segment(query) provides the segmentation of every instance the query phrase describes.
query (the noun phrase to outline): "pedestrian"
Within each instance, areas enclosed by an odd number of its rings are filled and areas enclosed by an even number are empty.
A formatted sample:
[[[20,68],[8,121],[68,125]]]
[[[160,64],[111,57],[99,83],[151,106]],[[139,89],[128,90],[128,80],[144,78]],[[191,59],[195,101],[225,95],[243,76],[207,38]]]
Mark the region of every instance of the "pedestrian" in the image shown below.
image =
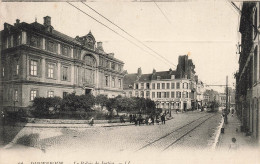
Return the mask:
[[[145,120],[145,124],[148,125],[148,119],[149,121],[148,115]]]
[[[151,125],[152,121],[151,117],[149,117],[148,122],[149,125]]]
[[[232,116],[233,118],[234,113],[234,109],[233,107],[231,111]]]
[[[164,113],[161,117],[162,124],[165,124],[165,116]]]
[[[93,126],[94,122],[94,118],[92,117],[89,122],[90,126]]]
[[[229,146],[229,150],[237,150],[239,147],[236,142],[236,138],[233,137],[231,140],[232,140],[232,142]]]
[[[125,123],[123,116],[120,116],[120,121],[121,123]]]
[[[133,116],[131,115],[133,114],[130,114],[129,119],[130,119],[130,123],[132,123]]]
[[[141,114],[140,114],[138,118],[138,121],[140,127],[140,123],[141,124],[143,120]]]
[[[151,120],[153,125],[154,125],[154,116],[151,116]]]
[[[137,120],[135,116],[133,119],[133,121],[137,127]]]

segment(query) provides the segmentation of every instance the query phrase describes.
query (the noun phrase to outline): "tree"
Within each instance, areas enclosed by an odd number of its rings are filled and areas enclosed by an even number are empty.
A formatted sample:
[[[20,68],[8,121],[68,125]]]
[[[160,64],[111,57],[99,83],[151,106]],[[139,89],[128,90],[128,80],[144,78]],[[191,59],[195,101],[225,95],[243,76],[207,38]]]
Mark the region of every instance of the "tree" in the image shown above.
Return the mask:
[[[110,113],[110,115],[112,115],[113,109],[116,108],[116,99],[114,98],[109,98],[106,104],[106,107]]]
[[[103,95],[101,94],[97,96],[96,95],[95,102],[95,103],[100,105],[103,110],[103,107],[105,107],[109,100],[108,99],[107,95]]]
[[[116,102],[117,112],[120,111],[125,111],[129,112],[129,111],[133,110],[133,109],[135,106],[135,101],[133,99],[125,97],[120,97],[116,99]]]
[[[53,107],[55,111],[57,108],[61,103],[62,99],[59,97],[47,97],[49,98],[41,97],[36,97],[33,101],[33,107],[35,107],[35,110],[38,111],[46,112],[50,110],[48,109],[51,107]]]
[[[95,102],[95,99],[93,95],[92,94],[84,95],[80,95],[80,96],[73,94],[68,94],[62,101],[62,109],[66,111],[66,110],[71,111],[75,111],[84,109],[86,111],[90,111]]]
[[[154,101],[148,98],[147,100],[146,98],[146,105],[147,109],[146,107],[146,112],[150,114],[152,113],[153,115],[156,111],[155,112],[156,108],[156,105]]]

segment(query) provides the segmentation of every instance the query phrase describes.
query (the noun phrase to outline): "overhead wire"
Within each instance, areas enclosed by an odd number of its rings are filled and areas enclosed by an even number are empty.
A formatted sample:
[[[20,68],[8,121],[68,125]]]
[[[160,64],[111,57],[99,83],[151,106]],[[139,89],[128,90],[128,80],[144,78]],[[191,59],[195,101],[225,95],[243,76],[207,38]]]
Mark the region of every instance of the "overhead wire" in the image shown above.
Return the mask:
[[[96,13],[103,18],[109,22],[114,25],[121,30],[126,34],[132,38],[137,41],[145,47],[150,50],[154,53],[159,56],[167,62],[172,65],[176,67],[177,69],[177,66],[173,63],[171,62],[163,56],[148,46],[141,41],[125,30],[124,29],[113,22],[106,17],[101,14],[90,6],[83,2],[81,3],[83,4]]]
[[[135,43],[129,39],[125,37],[119,33],[103,23],[87,13],[82,10],[76,6],[70,3],[70,2],[66,2],[69,4],[86,15],[94,20],[100,24],[104,26],[113,32],[125,39],[131,43],[147,53],[148,54],[153,56],[160,60],[166,64],[170,65],[168,64],[170,63],[167,63],[161,59],[147,51],[147,50],[144,49],[140,46]]]

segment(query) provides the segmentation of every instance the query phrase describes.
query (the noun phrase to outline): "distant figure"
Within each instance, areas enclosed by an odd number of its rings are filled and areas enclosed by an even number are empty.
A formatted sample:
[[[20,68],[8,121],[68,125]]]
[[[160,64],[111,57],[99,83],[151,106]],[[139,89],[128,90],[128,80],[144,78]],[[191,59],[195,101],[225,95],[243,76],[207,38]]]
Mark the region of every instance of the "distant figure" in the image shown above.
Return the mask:
[[[148,120],[148,124],[151,125],[152,121],[151,116]]]
[[[94,118],[92,117],[89,122],[89,123],[92,127],[94,123]]]
[[[137,125],[137,121],[138,122],[136,118],[137,117],[133,117],[133,121],[135,124],[136,125]]]
[[[131,113],[129,116],[130,123],[132,123],[132,120],[133,118]]]
[[[229,146],[229,150],[237,150],[239,148],[237,144],[236,143],[236,138],[233,137],[231,140],[232,140],[232,142]]]
[[[151,116],[151,120],[153,125],[154,125],[154,118],[155,117]]]
[[[120,121],[121,123],[125,123],[125,121],[123,117],[124,116],[120,116]]]
[[[150,118],[146,117],[145,122],[146,125],[148,125],[148,121],[149,119]]]
[[[161,117],[162,124],[165,124],[165,116],[164,113]]]
[[[234,114],[234,108],[232,108],[231,110],[232,118]]]
[[[141,124],[143,120],[141,114],[140,114],[138,118],[138,123],[140,127],[140,123]]]

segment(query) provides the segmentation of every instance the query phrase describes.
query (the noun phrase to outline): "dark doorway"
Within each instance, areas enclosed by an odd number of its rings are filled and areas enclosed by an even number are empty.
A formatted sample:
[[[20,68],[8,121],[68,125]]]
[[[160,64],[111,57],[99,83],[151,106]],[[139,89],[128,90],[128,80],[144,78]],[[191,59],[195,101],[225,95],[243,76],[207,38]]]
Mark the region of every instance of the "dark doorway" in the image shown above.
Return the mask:
[[[185,102],[183,103],[184,107],[184,111],[186,111],[187,107],[187,103]]]
[[[87,95],[91,93],[91,89],[85,89],[85,95]]]

